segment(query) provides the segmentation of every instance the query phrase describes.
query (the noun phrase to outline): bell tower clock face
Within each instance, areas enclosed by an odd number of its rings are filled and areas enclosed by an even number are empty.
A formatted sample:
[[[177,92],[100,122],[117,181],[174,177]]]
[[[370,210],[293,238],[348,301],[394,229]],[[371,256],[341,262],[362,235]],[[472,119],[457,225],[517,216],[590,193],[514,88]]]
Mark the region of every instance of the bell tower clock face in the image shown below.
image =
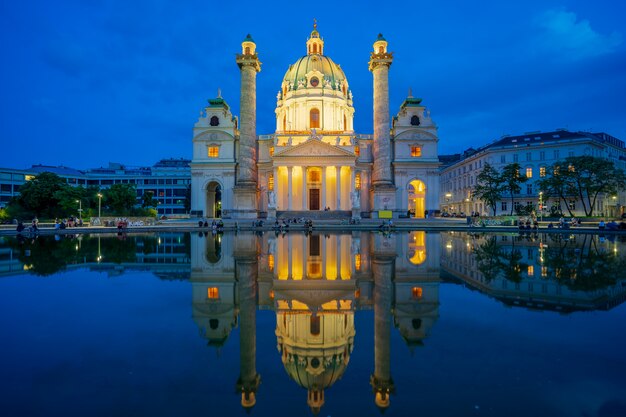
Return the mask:
[[[319,79],[316,77],[312,77],[310,81],[310,85],[313,87],[317,87],[319,84]]]

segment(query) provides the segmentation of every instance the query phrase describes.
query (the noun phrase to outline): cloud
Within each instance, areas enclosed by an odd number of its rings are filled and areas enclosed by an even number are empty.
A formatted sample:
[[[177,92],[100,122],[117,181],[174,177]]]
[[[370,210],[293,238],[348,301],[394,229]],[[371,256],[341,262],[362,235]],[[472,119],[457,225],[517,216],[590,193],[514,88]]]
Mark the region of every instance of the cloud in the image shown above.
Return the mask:
[[[552,52],[556,52],[565,57],[576,60],[612,53],[622,42],[622,35],[615,31],[606,36],[593,30],[588,20],[578,18],[576,13],[561,9],[552,9],[544,12],[535,18],[535,25],[540,28],[539,41],[544,48]]]

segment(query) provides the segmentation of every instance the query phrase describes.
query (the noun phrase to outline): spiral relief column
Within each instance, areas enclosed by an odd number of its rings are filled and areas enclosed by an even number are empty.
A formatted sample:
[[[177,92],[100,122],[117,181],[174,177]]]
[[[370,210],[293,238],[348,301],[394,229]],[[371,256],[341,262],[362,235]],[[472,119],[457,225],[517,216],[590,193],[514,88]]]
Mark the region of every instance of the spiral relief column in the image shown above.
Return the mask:
[[[256,218],[258,214],[258,191],[256,117],[256,75],[260,70],[260,63],[256,50],[256,45],[249,34],[242,43],[242,54],[237,54],[236,61],[241,73],[239,144],[236,157],[237,161],[236,182],[234,189],[234,205],[232,214],[234,218]]]

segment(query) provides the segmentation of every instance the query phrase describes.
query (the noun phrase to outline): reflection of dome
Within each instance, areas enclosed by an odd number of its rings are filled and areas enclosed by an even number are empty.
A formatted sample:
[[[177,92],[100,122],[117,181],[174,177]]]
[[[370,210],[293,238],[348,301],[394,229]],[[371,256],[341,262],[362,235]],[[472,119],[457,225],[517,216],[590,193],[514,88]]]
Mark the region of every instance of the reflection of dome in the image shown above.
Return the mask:
[[[208,345],[214,347],[218,348],[224,345],[232,330],[237,325],[236,314],[232,305],[216,304],[204,304],[194,303],[192,316],[198,327],[202,337],[208,340]]]
[[[317,54],[303,56],[291,65],[285,74],[283,82],[291,83],[294,90],[298,89],[299,81],[303,81],[305,86],[309,85],[306,75],[313,71],[321,73],[325,80],[329,81],[333,87],[337,82],[341,86],[346,81],[346,77],[342,69],[329,57]],[[317,80],[322,84],[324,80]]]
[[[324,390],[332,385],[343,376],[349,362],[350,355],[352,351],[355,332],[354,327],[354,311],[341,311],[325,312],[314,315],[309,311],[305,312],[297,312],[287,311],[277,313],[277,324],[276,331],[278,346],[286,372],[299,385],[308,390],[308,398],[307,402],[313,412],[317,414],[324,403]]]

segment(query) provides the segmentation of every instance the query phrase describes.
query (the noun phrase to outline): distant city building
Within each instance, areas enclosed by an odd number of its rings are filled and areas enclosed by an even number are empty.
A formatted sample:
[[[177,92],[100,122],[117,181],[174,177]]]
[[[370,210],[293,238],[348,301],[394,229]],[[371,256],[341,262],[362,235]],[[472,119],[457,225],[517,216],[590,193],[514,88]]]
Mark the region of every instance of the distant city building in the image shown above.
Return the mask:
[[[68,184],[75,186],[95,186],[105,189],[114,184],[135,184],[137,192],[137,204],[141,204],[141,198],[145,192],[152,191],[155,199],[159,202],[157,209],[159,215],[186,214],[184,206],[187,189],[190,185],[190,159],[164,159],[149,167],[132,167],[117,163],[109,163],[108,167],[92,168],[83,171],[62,166],[56,166],[34,165],[30,168],[21,170],[16,169],[0,168],[0,208],[4,208],[12,198],[18,195],[20,187],[27,181],[44,172],[51,172],[66,180]]]
[[[471,148],[460,154],[439,156],[443,166],[440,172],[440,204],[442,211],[450,213],[492,213],[483,201],[472,198],[472,191],[476,184],[476,178],[486,163],[498,170],[511,163],[519,163],[522,173],[529,178],[528,182],[521,184],[522,189],[520,193],[514,196],[514,205],[539,207],[540,197],[537,181],[546,175],[547,169],[555,163],[568,157],[588,155],[607,159],[613,162],[617,168],[626,170],[626,149],[623,141],[604,133],[573,132],[563,129],[550,132],[531,132],[515,136],[505,136],[494,142],[476,149]],[[616,195],[605,195],[596,202],[594,213],[615,216],[621,214],[626,203],[626,194],[624,190]],[[511,199],[504,197],[497,205],[497,215],[505,215],[511,212]],[[573,198],[568,203],[574,214],[584,216],[584,211],[579,200]],[[549,208],[553,201],[542,201],[543,205]],[[566,207],[561,208],[566,213]]]

